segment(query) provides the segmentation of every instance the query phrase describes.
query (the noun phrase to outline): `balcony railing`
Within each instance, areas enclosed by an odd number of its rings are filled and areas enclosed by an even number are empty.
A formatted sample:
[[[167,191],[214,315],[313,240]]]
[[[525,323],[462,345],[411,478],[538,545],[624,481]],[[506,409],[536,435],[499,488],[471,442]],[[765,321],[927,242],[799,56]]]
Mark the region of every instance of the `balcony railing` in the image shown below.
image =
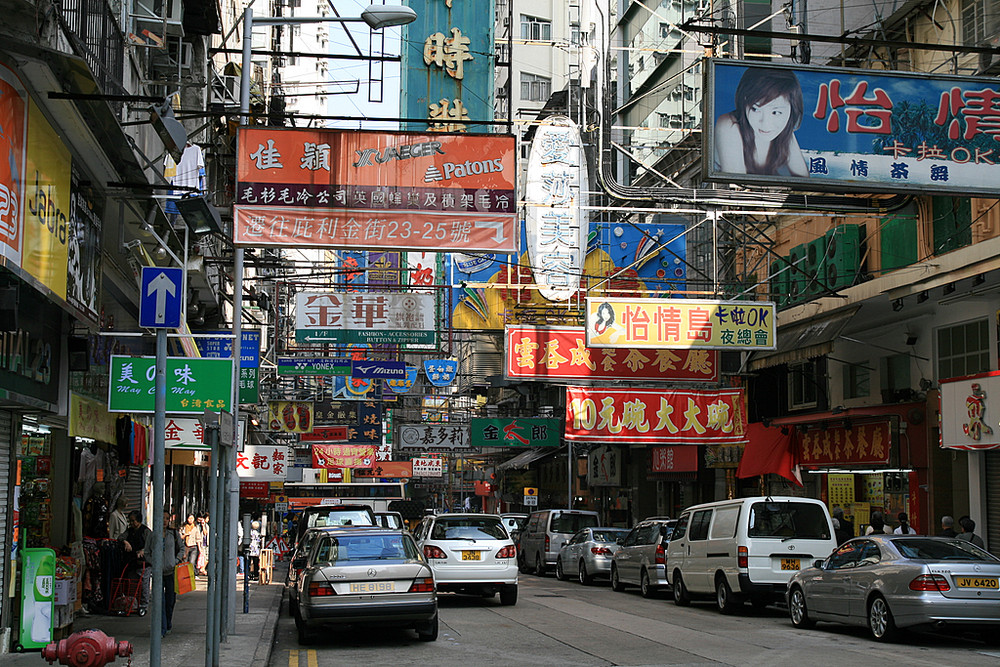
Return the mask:
[[[105,94],[120,94],[125,92],[123,86],[125,54],[125,45],[124,36],[116,18],[105,0],[61,0],[61,14],[64,26],[76,52],[87,62],[101,91]],[[118,109],[121,103],[112,103],[112,107]]]

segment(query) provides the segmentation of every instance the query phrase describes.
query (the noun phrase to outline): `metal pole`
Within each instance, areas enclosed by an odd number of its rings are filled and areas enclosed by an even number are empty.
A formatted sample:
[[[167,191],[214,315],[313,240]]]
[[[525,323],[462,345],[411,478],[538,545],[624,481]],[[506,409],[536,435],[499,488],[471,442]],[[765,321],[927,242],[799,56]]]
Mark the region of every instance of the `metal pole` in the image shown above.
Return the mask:
[[[209,472],[209,491],[210,495],[209,504],[210,509],[209,526],[209,546],[208,583],[207,616],[205,663],[206,667],[213,667],[217,662],[218,645],[214,630],[215,628],[217,580],[212,569],[212,545],[214,540],[213,527],[216,518],[214,514],[218,493],[218,479],[216,475],[217,463],[220,453],[220,449],[217,428],[206,428],[206,436],[211,447],[212,466]]]
[[[156,328],[156,347],[154,416],[153,489],[152,525],[150,539],[144,547],[144,551],[147,557],[151,554],[152,575],[150,597],[150,667],[160,666],[163,613],[163,575],[162,571],[163,559],[163,540],[164,480],[166,384],[167,338],[165,328]]]
[[[221,545],[223,532],[221,525],[223,521],[223,498],[225,493],[224,480],[225,455],[220,440],[218,426],[215,430],[213,453],[213,466],[216,477],[216,496],[212,511],[210,523],[210,549],[209,576],[215,584],[215,594],[217,598],[213,619],[212,633],[214,646],[212,667],[218,667],[220,656],[222,605],[222,588],[225,584],[222,578],[222,565],[221,561],[222,553]]]
[[[567,505],[567,509],[573,510],[573,444],[571,441],[567,441]]]

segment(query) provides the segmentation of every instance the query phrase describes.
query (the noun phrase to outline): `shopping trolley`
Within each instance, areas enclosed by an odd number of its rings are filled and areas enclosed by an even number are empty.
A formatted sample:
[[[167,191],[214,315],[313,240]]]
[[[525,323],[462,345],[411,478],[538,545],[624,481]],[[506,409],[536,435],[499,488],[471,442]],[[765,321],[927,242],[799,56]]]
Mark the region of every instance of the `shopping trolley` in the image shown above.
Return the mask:
[[[112,579],[109,612],[121,616],[142,615],[146,612],[140,606],[144,573],[146,565],[143,561],[137,577],[133,576],[126,576],[128,565],[123,568],[120,576]]]

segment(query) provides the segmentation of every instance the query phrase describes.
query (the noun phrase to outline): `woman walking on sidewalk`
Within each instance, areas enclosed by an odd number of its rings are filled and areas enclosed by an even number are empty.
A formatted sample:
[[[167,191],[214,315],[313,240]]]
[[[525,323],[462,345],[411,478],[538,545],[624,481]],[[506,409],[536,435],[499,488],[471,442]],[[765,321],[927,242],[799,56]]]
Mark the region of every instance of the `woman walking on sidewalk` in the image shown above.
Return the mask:
[[[203,514],[198,519],[199,529],[197,547],[198,555],[197,553],[196,569],[197,573],[203,576],[207,576],[207,568],[209,549],[209,533],[208,514]]]
[[[184,560],[195,566],[197,562],[198,552],[198,541],[200,529],[195,520],[195,515],[188,515],[186,522],[181,530],[181,535],[185,549]]]
[[[176,594],[174,586],[175,578],[175,566],[185,561],[185,551],[184,542],[174,524],[170,521],[169,512],[164,511],[164,515],[162,544],[163,548],[162,573],[163,595],[163,607],[161,629],[161,636],[165,637],[172,629],[172,616],[176,600]]]
[[[263,544],[263,537],[260,531],[261,526],[260,522],[255,520],[251,523],[251,527],[248,551],[250,566],[249,571],[251,580],[258,580],[259,576],[260,560],[260,555]]]

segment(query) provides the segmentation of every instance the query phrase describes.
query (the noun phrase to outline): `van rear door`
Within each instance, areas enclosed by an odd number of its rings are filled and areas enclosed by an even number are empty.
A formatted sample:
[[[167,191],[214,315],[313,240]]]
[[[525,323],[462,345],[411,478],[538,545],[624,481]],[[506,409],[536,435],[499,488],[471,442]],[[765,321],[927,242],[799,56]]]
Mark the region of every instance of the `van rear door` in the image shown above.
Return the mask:
[[[804,500],[761,500],[751,504],[748,514],[746,536],[748,552],[748,577],[753,584],[782,584],[787,582],[795,572],[810,566],[814,560],[826,558],[836,546],[831,520],[823,504]]]

